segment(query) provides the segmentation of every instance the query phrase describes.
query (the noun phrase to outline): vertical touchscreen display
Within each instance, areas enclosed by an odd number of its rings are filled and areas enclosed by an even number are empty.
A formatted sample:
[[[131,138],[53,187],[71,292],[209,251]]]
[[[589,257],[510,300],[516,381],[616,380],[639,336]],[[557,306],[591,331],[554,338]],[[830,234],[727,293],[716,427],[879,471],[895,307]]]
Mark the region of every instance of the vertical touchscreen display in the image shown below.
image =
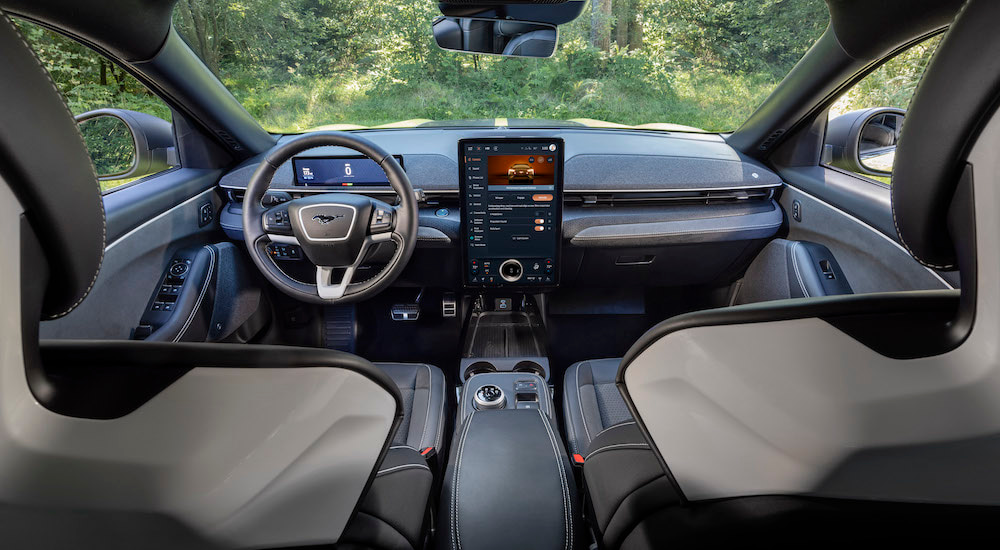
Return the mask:
[[[563,141],[558,139],[498,139],[494,140],[460,140],[460,171],[463,207],[462,218],[465,255],[465,283],[470,286],[553,286],[558,283],[562,201]]]

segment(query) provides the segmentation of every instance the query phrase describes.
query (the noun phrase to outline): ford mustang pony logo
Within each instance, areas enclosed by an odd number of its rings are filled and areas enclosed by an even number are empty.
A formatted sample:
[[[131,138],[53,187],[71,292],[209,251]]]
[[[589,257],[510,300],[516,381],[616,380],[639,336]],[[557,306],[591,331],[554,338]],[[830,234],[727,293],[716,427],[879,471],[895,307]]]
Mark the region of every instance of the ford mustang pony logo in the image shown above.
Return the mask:
[[[330,215],[323,215],[319,215],[313,216],[313,220],[317,221],[321,224],[328,224],[336,219],[344,217],[342,214]]]

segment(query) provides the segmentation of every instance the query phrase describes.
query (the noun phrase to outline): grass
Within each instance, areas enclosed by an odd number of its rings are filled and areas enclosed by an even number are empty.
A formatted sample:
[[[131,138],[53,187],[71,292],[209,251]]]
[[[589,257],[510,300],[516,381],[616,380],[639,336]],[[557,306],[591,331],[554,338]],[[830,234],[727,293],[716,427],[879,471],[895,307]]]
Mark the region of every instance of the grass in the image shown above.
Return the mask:
[[[321,79],[292,76],[288,78],[262,78],[258,75],[233,73],[223,75],[223,81],[253,116],[269,131],[284,133],[295,133],[325,125],[354,125],[369,127],[410,119],[450,120],[455,119],[526,118],[563,120],[586,118],[628,125],[655,123],[675,123],[711,131],[728,131],[736,129],[766,97],[778,81],[770,75],[739,76],[709,71],[688,71],[669,74],[659,82],[631,78],[627,75],[609,74],[597,77],[589,77],[560,74],[559,67],[539,64],[539,60],[502,60],[497,64],[515,61],[521,70],[470,70],[438,79],[425,76],[410,78],[389,78],[371,73],[344,73]]]

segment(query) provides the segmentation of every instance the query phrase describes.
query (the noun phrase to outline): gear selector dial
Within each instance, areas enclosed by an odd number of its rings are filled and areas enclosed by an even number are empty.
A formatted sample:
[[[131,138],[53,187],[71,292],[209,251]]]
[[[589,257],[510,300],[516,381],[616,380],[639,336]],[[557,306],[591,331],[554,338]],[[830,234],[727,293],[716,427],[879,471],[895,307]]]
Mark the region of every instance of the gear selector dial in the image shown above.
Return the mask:
[[[501,388],[492,384],[488,384],[479,388],[474,395],[474,401],[476,408],[480,410],[493,409],[499,409],[504,407],[506,403],[505,395]]]

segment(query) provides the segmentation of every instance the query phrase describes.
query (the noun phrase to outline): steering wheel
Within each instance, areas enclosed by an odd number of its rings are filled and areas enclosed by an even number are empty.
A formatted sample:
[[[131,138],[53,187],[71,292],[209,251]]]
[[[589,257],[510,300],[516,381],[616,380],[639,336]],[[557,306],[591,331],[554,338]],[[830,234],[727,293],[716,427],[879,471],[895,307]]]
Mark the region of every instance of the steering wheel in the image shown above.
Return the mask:
[[[245,243],[253,261],[269,281],[291,297],[308,302],[324,304],[349,303],[371,297],[388,287],[403,271],[415,248],[418,226],[417,198],[406,174],[393,156],[366,139],[343,132],[322,132],[305,134],[269,150],[251,178],[244,197],[242,215]],[[392,188],[401,200],[397,207],[363,195],[349,193],[319,193],[268,207],[262,206],[261,202],[277,169],[300,152],[319,146],[339,146],[351,149],[375,161],[385,173]],[[317,266],[315,285],[305,284],[286,275],[269,256],[268,246],[272,243],[298,245],[308,259]],[[386,242],[395,243],[395,251],[386,266],[375,276],[357,284],[351,280],[373,247]]]

